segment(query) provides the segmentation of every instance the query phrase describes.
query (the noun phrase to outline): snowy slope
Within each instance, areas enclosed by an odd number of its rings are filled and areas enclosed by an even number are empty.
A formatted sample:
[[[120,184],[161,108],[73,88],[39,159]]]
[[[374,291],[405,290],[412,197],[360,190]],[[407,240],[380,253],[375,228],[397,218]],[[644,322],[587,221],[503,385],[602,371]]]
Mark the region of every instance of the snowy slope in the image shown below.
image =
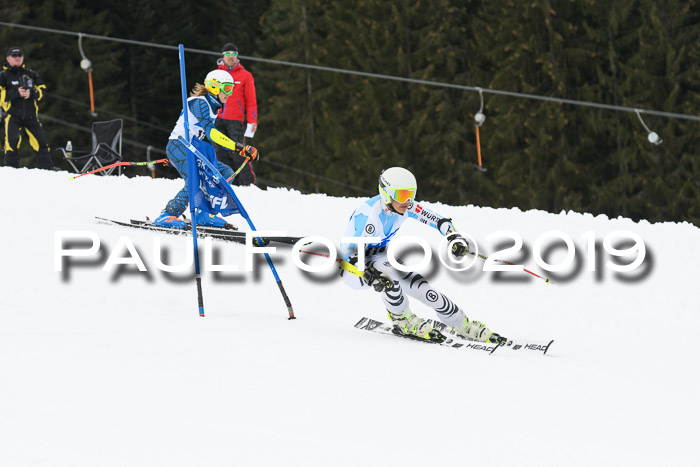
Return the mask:
[[[306,274],[293,264],[289,248],[280,248],[272,257],[299,319],[288,322],[285,306],[264,259],[252,272],[206,272],[203,279],[206,318],[198,317],[196,289],[191,271],[165,274],[156,268],[157,239],[167,264],[181,264],[191,253],[191,237],[160,235],[96,222],[95,216],[125,220],[156,216],[182,184],[176,180],[89,176],[70,182],[69,174],[1,167],[0,197],[3,201],[0,256],[0,466],[178,466],[473,465],[699,465],[696,421],[699,415],[696,335],[700,329],[697,288],[699,229],[689,224],[655,224],[574,213],[555,213],[427,204],[473,236],[486,254],[496,248],[484,239],[491,233],[506,229],[522,235],[528,253],[507,258],[543,275],[532,257],[533,244],[546,231],[559,230],[575,242],[578,268],[559,274],[551,287],[523,272],[497,277],[475,269],[456,274],[436,265],[424,272],[434,285],[462,306],[469,315],[506,336],[556,340],[546,357],[504,353],[490,356],[412,342],[353,329],[360,317],[386,318],[377,294],[345,287],[333,273]],[[360,200],[245,187],[236,191],[259,229],[285,229],[293,235],[323,235],[338,244],[347,218]],[[610,257],[601,249],[604,236],[618,230],[633,231],[643,239],[648,254],[639,272],[617,275],[603,265]],[[100,238],[100,254],[69,262],[62,273],[55,270],[57,231],[91,231]],[[149,272],[140,272],[133,266],[101,270],[109,256],[128,258],[119,237],[131,240]],[[243,246],[214,241],[214,263],[244,266]],[[589,272],[583,234],[594,231],[600,259],[596,272]],[[401,234],[423,236],[436,250],[441,236],[416,222],[408,222]],[[433,315],[420,304],[411,308],[427,318]],[[561,261],[563,248],[554,250],[550,262]],[[247,229],[241,217],[229,219]]]

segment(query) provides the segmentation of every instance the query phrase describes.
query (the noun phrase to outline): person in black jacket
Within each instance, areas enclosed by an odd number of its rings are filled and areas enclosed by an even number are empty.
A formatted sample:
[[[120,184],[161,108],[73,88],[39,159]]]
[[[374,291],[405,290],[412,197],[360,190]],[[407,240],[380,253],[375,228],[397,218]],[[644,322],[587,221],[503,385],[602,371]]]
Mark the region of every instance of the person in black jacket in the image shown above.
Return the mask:
[[[21,131],[24,130],[32,147],[37,153],[37,167],[44,169],[54,169],[46,137],[38,117],[38,102],[43,98],[46,86],[35,71],[25,66],[23,62],[24,58],[21,48],[17,47],[10,47],[6,57],[7,63],[0,74],[0,102],[6,114],[4,123],[5,133],[4,147],[5,155],[5,165],[13,167],[19,167],[19,155],[18,150],[21,140]]]

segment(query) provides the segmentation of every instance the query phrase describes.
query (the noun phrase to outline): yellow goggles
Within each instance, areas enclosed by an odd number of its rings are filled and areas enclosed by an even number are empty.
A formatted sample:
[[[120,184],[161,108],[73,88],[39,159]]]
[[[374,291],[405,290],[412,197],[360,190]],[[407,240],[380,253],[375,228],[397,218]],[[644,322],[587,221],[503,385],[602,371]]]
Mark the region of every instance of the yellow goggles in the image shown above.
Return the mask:
[[[409,201],[413,201],[415,198],[416,189],[397,189],[393,190],[385,187],[383,189],[387,196],[401,204],[403,204]]]

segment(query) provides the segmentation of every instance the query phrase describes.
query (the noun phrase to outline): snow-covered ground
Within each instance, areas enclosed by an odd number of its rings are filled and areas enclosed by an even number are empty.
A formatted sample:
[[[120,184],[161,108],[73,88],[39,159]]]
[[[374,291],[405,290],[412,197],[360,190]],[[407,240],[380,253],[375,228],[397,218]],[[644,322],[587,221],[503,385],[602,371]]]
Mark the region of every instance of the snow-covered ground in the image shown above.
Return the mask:
[[[654,224],[575,213],[554,213],[428,204],[474,237],[486,254],[502,247],[485,240],[490,233],[508,229],[523,237],[524,250],[507,258],[555,280],[551,286],[525,273],[451,272],[434,261],[425,272],[432,284],[462,306],[467,314],[506,336],[556,340],[546,357],[505,352],[489,355],[423,344],[357,330],[352,326],[363,316],[386,319],[380,300],[374,291],[358,292],[343,285],[332,272],[310,274],[293,265],[290,247],[280,247],[272,256],[298,318],[292,322],[265,260],[256,261],[254,272],[205,272],[202,280],[206,318],[197,314],[197,294],[192,272],[168,273],[158,270],[157,254],[168,264],[180,264],[191,255],[192,238],[135,230],[97,222],[95,216],[124,220],[156,216],[183,183],[177,180],[88,176],[71,182],[67,173],[1,167],[0,172],[1,225],[0,256],[0,466],[283,466],[436,465],[619,466],[700,465],[697,421],[700,416],[697,336],[700,332],[697,284],[700,230],[689,224]],[[346,221],[360,199],[307,195],[282,189],[243,188],[236,190],[259,230],[282,229],[293,235],[322,235],[338,244]],[[633,273],[615,273],[604,265],[611,257],[603,248],[604,238],[615,230],[639,234],[647,249],[644,263]],[[536,240],[552,229],[568,234],[576,246],[573,268],[556,275],[538,268],[533,255]],[[62,272],[55,270],[58,247],[87,248],[88,243],[55,244],[60,231],[92,232],[101,240],[97,254],[65,261]],[[244,266],[244,246],[214,241],[213,263]],[[147,271],[132,266],[102,268],[108,259],[128,258],[127,243],[132,242]],[[422,236],[437,250],[441,235],[416,222],[408,222],[400,234]],[[553,264],[564,260],[565,249],[558,246],[547,259]],[[595,239],[596,262],[589,262],[589,238]],[[414,302],[413,311],[432,318],[432,311]],[[242,217],[229,219],[247,230]]]

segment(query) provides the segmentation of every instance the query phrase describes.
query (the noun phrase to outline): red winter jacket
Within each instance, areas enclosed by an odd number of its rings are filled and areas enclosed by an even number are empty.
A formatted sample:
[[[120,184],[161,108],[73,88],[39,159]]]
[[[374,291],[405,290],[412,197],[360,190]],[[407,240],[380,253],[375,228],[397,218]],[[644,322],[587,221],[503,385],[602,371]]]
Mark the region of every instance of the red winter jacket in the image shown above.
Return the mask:
[[[247,123],[257,123],[257,109],[256,92],[254,82],[253,75],[244,68],[238,60],[233,69],[229,69],[224,63],[217,68],[228,72],[233,76],[235,86],[232,93],[223,107],[219,110],[218,117],[228,120],[244,121]]]

